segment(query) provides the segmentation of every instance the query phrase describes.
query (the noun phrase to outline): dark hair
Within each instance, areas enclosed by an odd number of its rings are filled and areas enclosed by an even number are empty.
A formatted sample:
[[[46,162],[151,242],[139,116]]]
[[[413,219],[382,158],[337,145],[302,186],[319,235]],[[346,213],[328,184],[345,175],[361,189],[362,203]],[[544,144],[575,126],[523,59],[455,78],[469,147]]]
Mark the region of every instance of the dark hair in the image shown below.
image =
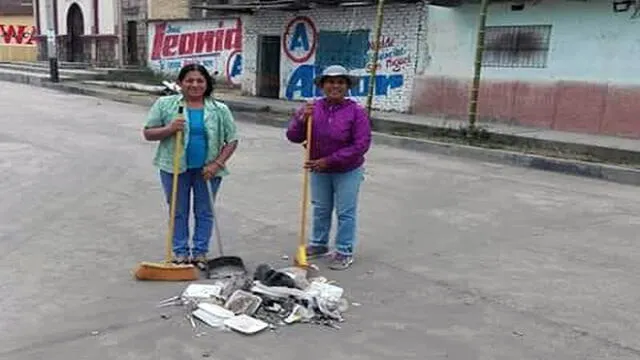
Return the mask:
[[[178,81],[182,82],[188,73],[192,71],[198,71],[205,79],[206,84],[206,88],[203,95],[205,98],[210,97],[213,92],[214,88],[214,81],[212,77],[204,66],[200,64],[192,63],[182,67],[178,75]]]

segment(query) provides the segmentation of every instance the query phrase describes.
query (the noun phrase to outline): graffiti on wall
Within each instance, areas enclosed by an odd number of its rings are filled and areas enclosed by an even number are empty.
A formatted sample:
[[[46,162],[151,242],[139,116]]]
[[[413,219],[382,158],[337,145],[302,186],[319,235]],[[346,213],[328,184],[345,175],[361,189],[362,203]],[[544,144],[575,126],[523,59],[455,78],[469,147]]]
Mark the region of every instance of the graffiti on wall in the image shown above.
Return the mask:
[[[305,64],[297,67],[292,73],[287,84],[285,95],[286,99],[318,97],[322,95],[321,90],[314,85],[313,81],[316,76],[322,73],[323,68],[317,67],[312,64]],[[374,82],[374,96],[387,96],[391,91],[402,87],[404,83],[403,74],[376,74]],[[368,94],[368,90],[370,82],[370,75],[366,74],[361,76],[356,76],[359,80],[359,85],[350,90],[349,96],[356,97],[366,97]]]
[[[318,31],[312,20],[305,16],[300,16],[293,19],[286,25],[282,39],[282,49],[291,67],[285,82],[284,97],[290,100],[317,97],[322,95],[321,90],[316,88],[313,82],[314,78],[321,73],[324,68],[333,64],[340,64],[351,70],[359,79],[359,83],[355,88],[350,90],[349,97],[367,97],[370,80],[370,74],[374,65],[369,62],[372,55],[371,30],[333,31]],[[406,47],[396,44],[394,38],[384,37],[381,42],[374,81],[374,96],[379,97],[389,96],[395,89],[402,89],[404,82],[404,72],[411,63],[410,55]]]
[[[6,45],[19,46],[35,46],[36,44],[35,38],[36,32],[36,26],[22,25],[0,24],[0,46]]]
[[[303,16],[299,16],[290,21],[285,28],[282,38],[283,43],[282,48],[287,58],[292,62],[297,64],[306,63],[314,55],[317,44],[317,30],[313,22],[309,17]]]
[[[238,19],[227,19],[208,22],[198,21],[182,21],[157,23],[150,26],[148,35],[149,51],[148,65],[152,70],[175,75],[181,67],[193,63],[198,63],[206,67],[210,73],[224,75],[229,83],[239,84],[243,73],[242,36],[242,22]]]
[[[378,52],[378,60],[376,64],[376,72],[380,71],[394,73],[402,72],[409,66],[411,66],[411,57],[407,50],[404,46],[396,46],[393,38],[384,36],[380,40],[380,48]],[[370,59],[372,55],[374,46],[373,42],[369,41],[367,51],[368,59]],[[367,64],[367,71],[370,72],[374,66],[369,60]]]

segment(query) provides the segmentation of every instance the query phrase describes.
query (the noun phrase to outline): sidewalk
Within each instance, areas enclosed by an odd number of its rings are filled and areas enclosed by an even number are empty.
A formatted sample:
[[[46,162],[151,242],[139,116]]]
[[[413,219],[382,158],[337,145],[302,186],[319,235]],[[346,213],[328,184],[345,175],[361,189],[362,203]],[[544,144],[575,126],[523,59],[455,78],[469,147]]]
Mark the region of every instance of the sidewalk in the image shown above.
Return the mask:
[[[579,146],[591,147],[595,146],[632,152],[640,152],[640,140],[631,139],[608,136],[573,133],[546,129],[532,128],[521,126],[497,123],[478,122],[478,125],[486,128],[489,132],[499,134],[534,140],[542,140]],[[467,125],[467,121],[429,117],[418,115],[372,111],[372,120],[384,128],[386,122],[416,125],[420,127],[445,128],[457,128]],[[289,113],[300,106],[301,102],[276,99],[259,98],[239,95],[230,93],[217,94],[217,97],[224,101],[239,102],[253,106],[257,108],[278,113]],[[383,130],[379,128],[375,130]]]
[[[573,133],[546,129],[532,128],[508,124],[479,122],[477,126],[482,127],[505,142],[517,145],[527,145],[540,148],[551,149],[562,149],[568,152],[580,154],[588,154],[618,164],[621,160],[633,163],[640,163],[640,140],[608,136]],[[430,134],[447,129],[458,129],[467,125],[467,121],[454,119],[447,119],[408,114],[373,111],[371,115],[374,131],[391,134],[399,132]],[[301,102],[276,99],[258,98],[229,93],[220,93],[215,96],[226,102],[238,106],[244,107],[248,106],[257,111],[267,111],[284,115],[288,115],[300,106]]]
[[[583,134],[497,123],[480,122],[477,124],[492,133],[494,138],[499,138],[504,142],[519,145],[553,150],[562,149],[566,152],[577,154],[588,154],[597,158],[617,164],[627,162],[640,164],[640,140],[607,136]],[[403,133],[415,133],[428,135],[447,129],[458,129],[467,125],[467,121],[452,119],[447,119],[408,114],[373,111],[371,115],[374,131],[390,134]],[[215,96],[237,110],[265,112],[282,115],[282,121],[286,121],[293,111],[297,109],[303,102],[245,96],[226,90],[216,92]]]
[[[625,184],[640,185],[640,141],[615,137],[573,133],[543,129],[530,128],[506,124],[492,123],[477,124],[489,131],[494,139],[509,144],[513,144],[514,151],[502,149],[466,145],[453,142],[435,141],[429,139],[430,135],[440,133],[447,129],[458,129],[466,125],[466,121],[373,111],[371,120],[375,132],[374,137],[375,143],[440,154],[462,157],[479,161],[490,162],[588,177]],[[234,111],[263,113],[255,121],[267,125],[284,127],[292,112],[300,106],[302,102],[244,96],[228,90],[221,89],[215,92],[216,97],[227,104]],[[31,84],[68,92],[147,106],[151,105],[157,96],[144,92],[76,82],[51,83],[45,80],[29,82]],[[545,156],[527,153],[527,148],[546,149],[551,153],[573,154],[574,159],[564,158],[559,155]],[[610,164],[587,161],[575,160],[576,153],[580,159],[594,157]],[[417,137],[397,136],[397,134],[417,134]],[[19,82],[24,81],[5,79],[0,80]]]

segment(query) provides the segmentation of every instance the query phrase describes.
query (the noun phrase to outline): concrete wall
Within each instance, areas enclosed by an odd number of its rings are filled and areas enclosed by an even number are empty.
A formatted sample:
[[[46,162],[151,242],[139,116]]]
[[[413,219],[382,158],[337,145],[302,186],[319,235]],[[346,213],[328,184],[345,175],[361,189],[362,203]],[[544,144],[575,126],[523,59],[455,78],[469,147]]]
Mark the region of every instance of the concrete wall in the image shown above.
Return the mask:
[[[245,18],[243,90],[252,95],[258,94],[260,70],[259,59],[259,43],[261,35],[280,36],[280,59],[265,59],[265,61],[279,61],[279,98],[294,100],[308,99],[321,94],[315,90],[311,79],[328,64],[337,62],[349,69],[353,75],[362,76],[359,87],[350,94],[359,101],[365,103],[368,88],[370,63],[370,42],[374,41],[375,7],[370,7],[322,9],[296,12],[263,11]],[[377,87],[373,105],[378,109],[393,111],[409,111],[411,92],[421,44],[426,5],[419,4],[396,4],[386,7],[384,12],[383,45],[379,58],[376,83]]]
[[[37,46],[35,36],[37,34],[33,16],[0,16],[0,61],[35,61],[37,57]]]
[[[116,13],[116,6],[115,1],[104,1],[98,0],[99,23],[98,34],[117,34]]]
[[[185,19],[189,18],[190,10],[190,0],[148,0],[148,19],[153,20]]]
[[[242,29],[242,20],[238,18],[222,18],[218,19],[191,20],[185,21],[167,21],[149,22],[148,27],[148,52],[147,66],[153,70],[175,76],[182,66],[195,62],[203,64],[211,73],[218,72],[221,80],[233,84],[238,84],[242,75],[242,56],[243,52]]]
[[[487,25],[552,25],[547,66],[542,68],[483,68],[483,80],[480,97],[480,116],[488,120],[497,120],[539,127],[570,131],[640,137],[640,77],[638,77],[640,48],[637,33],[640,19],[632,19],[632,12],[613,13],[611,1],[587,2],[553,2],[527,3],[523,11],[512,11],[510,3],[491,5]],[[468,104],[469,86],[472,76],[478,9],[478,5],[465,5],[454,9],[430,7],[427,29],[427,55],[424,69],[416,80],[413,103],[415,113],[459,117],[465,115]]]
[[[147,40],[148,34],[147,21],[147,14],[148,0],[122,0],[123,34],[123,45],[122,53],[124,54],[125,64],[132,65],[142,65],[146,64],[147,56]],[[134,54],[135,58],[132,62],[129,54],[130,50],[127,46],[128,29],[126,24],[130,21],[136,21],[137,43],[137,53]]]

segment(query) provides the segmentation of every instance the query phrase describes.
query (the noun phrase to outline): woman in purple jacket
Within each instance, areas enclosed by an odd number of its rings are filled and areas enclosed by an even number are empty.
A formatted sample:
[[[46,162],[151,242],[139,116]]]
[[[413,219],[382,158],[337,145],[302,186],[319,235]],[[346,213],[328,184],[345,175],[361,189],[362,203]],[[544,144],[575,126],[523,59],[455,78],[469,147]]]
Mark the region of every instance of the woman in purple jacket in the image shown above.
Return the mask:
[[[344,67],[337,65],[328,67],[314,82],[323,90],[324,98],[303,106],[294,114],[285,136],[293,143],[302,143],[306,141],[306,126],[309,115],[312,115],[312,139],[310,159],[305,165],[311,172],[311,194],[313,210],[313,229],[307,252],[308,258],[315,258],[329,254],[329,237],[333,211],[335,207],[338,221],[335,252],[332,257],[330,268],[336,270],[347,269],[353,262],[354,249],[356,242],[356,228],[359,187],[363,179],[364,154],[370,149],[371,139],[371,129],[369,119],[364,108],[356,102],[346,98],[349,89],[357,85],[358,79],[350,76]]]

